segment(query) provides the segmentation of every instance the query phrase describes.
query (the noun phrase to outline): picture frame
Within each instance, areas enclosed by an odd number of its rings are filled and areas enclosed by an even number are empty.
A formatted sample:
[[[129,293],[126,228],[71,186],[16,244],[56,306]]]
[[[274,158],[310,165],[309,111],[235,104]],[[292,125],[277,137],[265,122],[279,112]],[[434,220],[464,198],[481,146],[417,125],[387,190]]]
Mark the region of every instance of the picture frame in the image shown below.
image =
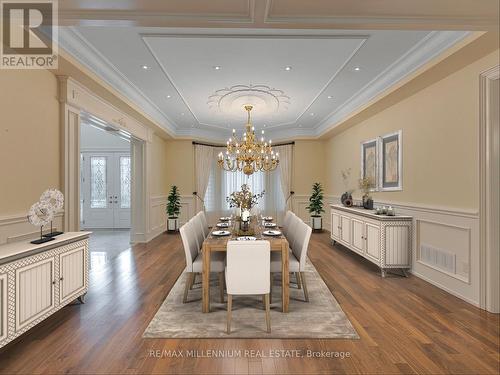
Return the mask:
[[[383,136],[379,137],[379,162],[378,185],[379,191],[399,191],[403,189],[402,180],[402,130],[387,134]]]
[[[375,185],[370,191],[378,191],[379,159],[379,140],[376,138],[361,142],[361,148],[360,146],[361,155],[360,159],[361,161],[360,178],[363,179],[366,177],[372,177]]]

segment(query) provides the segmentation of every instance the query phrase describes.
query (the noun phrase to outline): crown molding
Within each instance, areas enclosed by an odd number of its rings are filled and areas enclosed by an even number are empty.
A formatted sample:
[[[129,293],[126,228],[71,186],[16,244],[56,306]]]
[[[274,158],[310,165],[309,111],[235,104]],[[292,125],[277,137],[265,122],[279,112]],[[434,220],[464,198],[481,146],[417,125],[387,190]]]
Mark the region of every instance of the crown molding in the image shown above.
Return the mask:
[[[352,114],[360,109],[388,89],[455,44],[469,36],[471,32],[461,31],[433,31],[366,85],[334,111],[324,118],[319,124],[312,128],[290,127],[266,128],[267,135],[275,140],[286,140],[294,138],[317,138],[336,127]],[[227,138],[230,134],[228,130],[222,127],[213,127],[209,129],[203,129],[203,124],[188,128],[178,126],[104,56],[97,50],[73,27],[67,27],[60,35],[60,43],[63,49],[96,74],[131,101],[137,104],[140,108],[175,138],[183,138],[187,137],[211,140],[218,140]]]
[[[104,56],[94,47],[73,27],[66,27],[63,32],[59,32],[59,44],[64,50],[78,60],[83,65],[92,71],[131,101],[135,103],[146,113],[168,132],[172,134],[176,134],[177,127],[173,121],[162,111],[134,84],[122,73]]]
[[[318,137],[337,126],[347,118],[351,114],[355,112],[385,91],[452,46],[469,36],[472,32],[462,31],[433,31],[418,43],[411,49],[359,90],[333,112],[317,125],[314,130],[314,135]]]

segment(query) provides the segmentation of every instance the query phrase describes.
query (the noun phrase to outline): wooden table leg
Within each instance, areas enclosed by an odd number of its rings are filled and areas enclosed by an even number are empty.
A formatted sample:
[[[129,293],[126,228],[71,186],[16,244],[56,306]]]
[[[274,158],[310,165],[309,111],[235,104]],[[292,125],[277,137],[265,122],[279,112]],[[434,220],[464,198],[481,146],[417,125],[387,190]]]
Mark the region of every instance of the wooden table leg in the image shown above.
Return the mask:
[[[288,243],[285,239],[282,242],[282,250],[281,248],[282,254],[281,258],[282,260],[282,310],[284,313],[288,312],[289,300],[289,260]]]
[[[202,310],[204,314],[210,312],[210,268],[211,248],[204,243],[202,249],[203,262],[202,275]]]

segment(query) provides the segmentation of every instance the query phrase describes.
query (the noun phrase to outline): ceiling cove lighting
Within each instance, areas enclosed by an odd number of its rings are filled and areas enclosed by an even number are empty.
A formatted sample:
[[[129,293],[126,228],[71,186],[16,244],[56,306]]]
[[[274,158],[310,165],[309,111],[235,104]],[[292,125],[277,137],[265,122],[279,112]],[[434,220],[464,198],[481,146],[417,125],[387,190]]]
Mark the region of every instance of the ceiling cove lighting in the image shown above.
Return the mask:
[[[279,165],[279,153],[272,151],[272,140],[266,141],[264,137],[264,130],[261,131],[262,135],[259,142],[255,134],[255,129],[251,122],[251,115],[252,105],[245,105],[244,107],[248,114],[248,118],[245,132],[240,140],[237,138],[235,129],[233,129],[232,137],[227,141],[225,154],[221,151],[218,156],[218,166],[224,170],[234,172],[241,171],[248,176],[258,171],[272,171]]]

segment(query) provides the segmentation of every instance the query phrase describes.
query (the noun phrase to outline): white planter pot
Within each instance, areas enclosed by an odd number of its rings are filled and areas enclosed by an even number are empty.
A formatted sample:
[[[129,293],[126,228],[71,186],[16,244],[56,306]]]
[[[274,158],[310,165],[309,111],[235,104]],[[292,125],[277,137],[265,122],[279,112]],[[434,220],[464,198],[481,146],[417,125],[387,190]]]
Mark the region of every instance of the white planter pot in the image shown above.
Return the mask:
[[[177,231],[179,228],[179,219],[177,218],[167,218],[167,230],[170,231]]]
[[[311,216],[311,226],[313,230],[316,230],[321,231],[322,229],[322,217],[317,217]]]

